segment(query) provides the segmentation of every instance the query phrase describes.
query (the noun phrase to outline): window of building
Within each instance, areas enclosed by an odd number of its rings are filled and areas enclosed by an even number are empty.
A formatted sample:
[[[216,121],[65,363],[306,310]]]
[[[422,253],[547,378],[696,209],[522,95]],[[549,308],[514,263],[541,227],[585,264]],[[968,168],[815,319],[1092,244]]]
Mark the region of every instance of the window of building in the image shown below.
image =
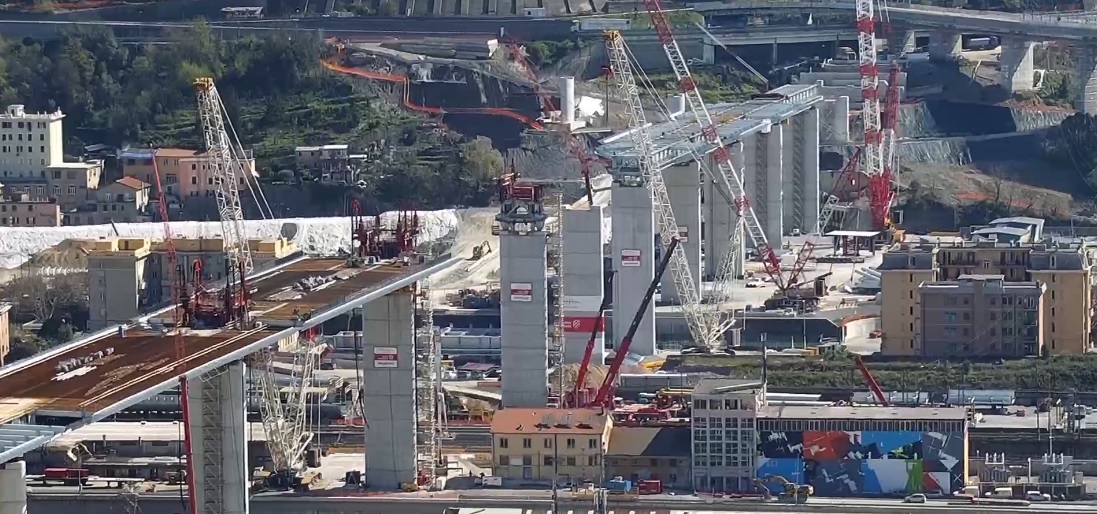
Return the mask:
[[[692,452],[695,454],[704,454],[707,447],[705,443],[699,443],[695,442],[693,446],[694,451]]]
[[[950,306],[958,304],[957,303],[957,298],[954,296],[947,296],[945,299],[945,304]]]
[[[943,315],[944,321],[947,323],[954,323],[956,320],[956,312],[944,312]],[[955,297],[949,297],[949,299],[955,303]]]
[[[588,449],[594,449],[598,448],[599,444],[598,445],[599,441],[597,438],[592,438],[588,439]]]
[[[76,187],[74,186],[69,186],[68,189],[68,195],[71,196],[75,196],[76,194]]]
[[[569,449],[574,449],[576,446],[576,440],[573,438],[568,438],[566,441],[566,447]]]
[[[587,456],[587,465],[590,466],[597,466],[598,464],[599,456],[597,455],[591,455]]]
[[[544,448],[549,449],[551,449],[553,441],[552,438],[545,438],[543,442],[544,446]]]
[[[523,438],[522,443],[522,447],[527,449],[532,448],[532,442],[530,438]]]
[[[522,458],[522,464],[525,466],[531,466],[533,463],[533,457],[530,455],[524,455]]]
[[[500,448],[508,448],[509,446],[509,442],[507,438],[500,438],[499,444]]]
[[[971,320],[970,319],[970,313],[968,312],[963,312],[962,315],[962,320],[967,321]]]
[[[575,466],[576,464],[576,457],[572,456],[568,456],[570,457],[566,457],[565,461],[567,466]]]
[[[543,465],[546,466],[552,466],[553,464],[553,457],[550,455],[545,455],[543,458]]]
[[[507,466],[509,463],[508,457],[504,455],[500,455],[498,458],[498,465],[503,466]]]

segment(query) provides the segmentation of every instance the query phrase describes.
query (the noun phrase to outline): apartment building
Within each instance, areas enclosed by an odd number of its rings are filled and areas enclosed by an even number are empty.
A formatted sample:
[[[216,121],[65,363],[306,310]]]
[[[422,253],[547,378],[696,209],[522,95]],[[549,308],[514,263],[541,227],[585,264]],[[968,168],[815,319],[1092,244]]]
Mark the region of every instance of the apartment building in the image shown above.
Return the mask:
[[[932,358],[979,358],[987,356],[1021,358],[1031,355],[1041,355],[1043,351],[1042,314],[1042,298],[1046,287],[1040,282],[1005,282],[1003,275],[964,275],[953,281],[924,282],[920,287],[920,315],[923,325],[921,357]]]
[[[61,225],[63,217],[60,206],[54,201],[47,199],[33,199],[26,192],[7,196],[0,197],[0,227],[55,227]]]
[[[156,165],[165,193],[183,199],[190,197],[211,196],[215,194],[214,172],[211,167],[212,157],[207,153],[197,150],[174,148],[161,148],[156,150],[146,149],[127,149],[120,154],[123,176],[132,177],[149,184],[155,184],[153,160],[153,151],[156,155]],[[247,161],[248,171],[256,175],[255,159],[249,155]],[[247,179],[243,176],[236,176],[239,189],[247,189]]]
[[[316,171],[329,171],[345,168],[349,162],[349,146],[345,144],[330,144],[319,146],[300,146],[295,148],[295,163],[300,168]]]
[[[89,330],[94,331],[116,324],[123,323],[139,315],[144,307],[145,269],[148,257],[152,250],[151,240],[138,238],[98,239],[93,242],[88,251]]]
[[[194,281],[195,262],[201,262],[203,283],[210,285],[224,281],[227,275],[227,245],[221,237],[214,238],[184,238],[174,239],[173,243],[176,253],[176,263],[188,273],[188,282]],[[169,262],[166,246],[162,243],[156,243],[148,257],[144,279],[146,284],[144,301],[151,306],[169,300],[174,269]],[[259,240],[249,240],[254,272],[258,272],[270,269],[290,258],[300,254],[300,250],[294,242],[283,239]]]
[[[611,417],[602,409],[505,408],[494,413],[491,425],[494,471],[494,475],[509,480],[548,482],[557,481],[581,482],[587,480],[600,483],[606,479],[603,470],[604,459],[610,443],[612,424]]]
[[[44,113],[27,113],[23,105],[8,105],[0,117],[0,179],[7,187],[7,194],[28,194],[32,200],[52,200],[59,204],[62,210],[72,209],[82,204],[99,185],[102,174],[103,161],[65,162],[63,150],[64,138],[62,121],[65,116],[59,111]]]
[[[964,275],[1000,275],[1004,282],[1040,283],[1043,288],[1040,304],[1040,328],[1042,343],[1050,354],[1078,354],[1086,352],[1092,346],[1093,290],[1092,250],[1082,243],[1054,244],[1018,244],[984,240],[932,245],[903,245],[883,255],[883,262],[877,269],[881,275],[881,301],[882,353],[891,356],[923,356],[922,344],[926,327],[933,323],[922,318],[922,283],[958,281]]]
[[[606,477],[620,476],[633,481],[655,479],[662,481],[666,488],[691,489],[690,465],[691,457],[691,428],[687,426],[614,426],[612,436],[606,458]]]
[[[716,378],[704,378],[694,387],[691,406],[692,484],[694,490],[716,492],[749,492],[754,490],[753,483],[757,438],[755,427],[756,412],[764,404],[765,384],[756,381]]]
[[[95,201],[75,210],[67,215],[65,223],[69,225],[146,222],[151,219],[149,209],[151,185],[132,177],[125,177],[97,190],[95,197]]]

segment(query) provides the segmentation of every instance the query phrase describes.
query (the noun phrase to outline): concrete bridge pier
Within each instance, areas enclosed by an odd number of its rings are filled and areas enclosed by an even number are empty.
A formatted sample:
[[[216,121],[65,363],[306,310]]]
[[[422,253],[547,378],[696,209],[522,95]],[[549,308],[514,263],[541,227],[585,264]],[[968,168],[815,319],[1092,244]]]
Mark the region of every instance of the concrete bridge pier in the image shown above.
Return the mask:
[[[1097,49],[1088,45],[1079,45],[1074,56],[1077,80],[1074,102],[1077,111],[1087,114],[1097,114]]]
[[[365,461],[365,481],[371,489],[396,491],[401,483],[415,482],[417,473],[416,436],[417,432],[417,419],[415,411],[414,296],[410,288],[405,288],[376,301],[366,304],[363,310],[363,351],[362,366],[363,410],[368,417],[365,430],[365,446],[369,449]]]
[[[784,163],[784,147],[786,140],[786,133],[791,134],[785,120],[772,125],[769,133],[764,135],[761,140],[765,142],[766,164],[766,196],[758,200],[766,203],[766,216],[762,218],[767,239],[774,248],[779,248],[784,234],[783,218],[784,196],[783,186],[786,173],[786,163]]]
[[[0,466],[0,514],[27,514],[28,510],[27,503],[26,469],[26,463],[20,460],[9,462]]]
[[[686,257],[694,286],[699,292],[701,283],[701,204],[700,171],[697,163],[692,161],[679,166],[672,166],[662,171],[675,221],[678,226],[680,246]],[[678,305],[683,303],[672,273],[665,273],[662,279],[662,291],[661,298],[663,302]]]
[[[195,498],[200,514],[249,514],[250,470],[248,460],[246,396],[246,368],[243,362],[238,361],[215,369],[189,382],[189,404],[198,408],[190,410],[189,422],[191,426],[194,481],[196,485]]]
[[[1003,42],[1000,60],[1003,86],[1011,93],[1017,93],[1023,91],[1029,91],[1035,89],[1033,56],[1036,43],[1020,39],[1007,38]]]
[[[916,34],[914,30],[896,30],[888,36],[887,41],[888,50],[892,53],[901,55],[911,53],[916,49]]]
[[[604,257],[604,208],[596,205],[585,209],[566,209],[563,213],[563,272],[566,288],[563,305],[564,325],[564,363],[581,363],[590,334],[596,333],[591,362],[604,363],[604,326],[597,326],[597,310],[601,302],[604,289],[605,268]]]
[[[646,185],[631,180],[626,182],[621,179],[632,177],[623,173],[619,176],[615,176],[612,188],[611,245],[613,267],[616,271],[613,287],[614,312],[622,314],[613,316],[613,346],[617,347],[622,336],[627,332],[634,314],[639,310],[642,298],[654,275],[655,263],[655,222],[652,195]],[[641,319],[641,324],[631,343],[630,352],[644,356],[656,354],[654,304],[650,302]]]
[[[931,59],[938,60],[954,61],[961,56],[962,50],[962,34],[957,32],[941,31],[931,32],[929,44],[929,52]]]
[[[730,192],[724,191],[723,183],[717,184],[710,176],[704,175],[701,178],[703,186],[703,199],[705,206],[705,242],[704,275],[707,280],[714,280],[732,248],[731,241],[738,219],[734,205],[723,196],[731,197]],[[753,170],[747,170],[744,149],[746,144],[755,145],[753,136],[745,136],[743,141],[736,141],[730,145],[731,164],[744,180],[749,172],[753,174]],[[744,234],[737,256],[738,262],[733,265],[737,275],[742,273],[743,245],[750,236]],[[708,166],[715,170],[714,162]]]

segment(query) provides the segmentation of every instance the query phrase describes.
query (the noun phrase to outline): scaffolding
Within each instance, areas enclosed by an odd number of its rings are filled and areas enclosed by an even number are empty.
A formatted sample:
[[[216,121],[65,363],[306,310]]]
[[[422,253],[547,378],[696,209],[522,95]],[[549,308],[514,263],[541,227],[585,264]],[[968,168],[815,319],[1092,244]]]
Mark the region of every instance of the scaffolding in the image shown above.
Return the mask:
[[[428,277],[418,283],[417,295],[418,309],[421,315],[416,334],[416,362],[415,375],[417,418],[417,444],[416,453],[418,461],[418,483],[433,488],[437,480],[437,469],[443,463],[441,442],[447,435],[447,419],[442,383],[443,374],[440,342],[434,325],[433,310],[432,280]],[[425,253],[428,261],[434,256],[431,248]]]
[[[557,382],[556,387],[560,407],[565,406],[563,401],[565,388],[563,367],[564,361],[564,322],[563,309],[564,297],[563,263],[564,259],[563,248],[563,218],[564,204],[562,191],[557,187],[549,204],[549,215],[555,217],[556,222],[551,226],[548,238],[550,252],[555,257],[548,263],[554,276],[551,282],[551,296],[554,300],[552,306],[552,318],[553,322],[549,330],[549,369],[556,369]]]

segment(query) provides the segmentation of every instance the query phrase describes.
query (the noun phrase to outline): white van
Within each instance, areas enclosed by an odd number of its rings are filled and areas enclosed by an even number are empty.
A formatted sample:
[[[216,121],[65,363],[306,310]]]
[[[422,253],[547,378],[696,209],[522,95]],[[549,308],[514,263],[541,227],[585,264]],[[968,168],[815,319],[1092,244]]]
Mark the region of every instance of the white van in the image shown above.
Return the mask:
[[[1027,491],[1024,498],[1032,502],[1045,502],[1051,500],[1051,495],[1037,491]]]
[[[992,492],[987,492],[985,496],[991,498],[1007,499],[1013,497],[1013,492],[1011,488],[1005,487],[995,488]]]

